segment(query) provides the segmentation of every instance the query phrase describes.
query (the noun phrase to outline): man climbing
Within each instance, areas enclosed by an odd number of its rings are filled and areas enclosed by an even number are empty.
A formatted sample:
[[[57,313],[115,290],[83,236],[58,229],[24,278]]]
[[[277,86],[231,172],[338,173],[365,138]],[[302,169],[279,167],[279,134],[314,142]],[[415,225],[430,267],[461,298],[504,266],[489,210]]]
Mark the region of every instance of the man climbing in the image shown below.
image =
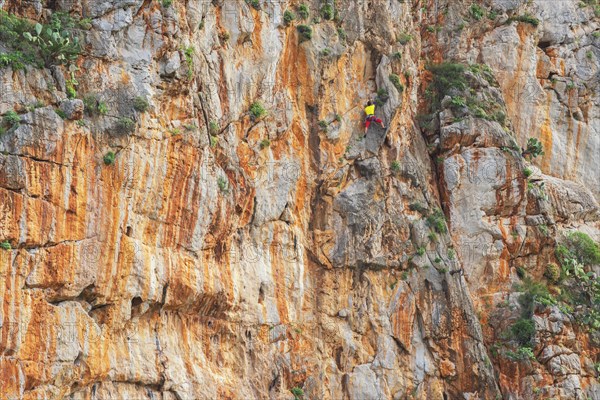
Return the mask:
[[[381,119],[377,118],[375,115],[375,106],[371,100],[369,100],[364,110],[365,110],[366,117],[365,122],[365,137],[366,135],[369,127],[371,123],[371,122],[375,122],[379,124],[380,124],[383,129],[386,129]]]

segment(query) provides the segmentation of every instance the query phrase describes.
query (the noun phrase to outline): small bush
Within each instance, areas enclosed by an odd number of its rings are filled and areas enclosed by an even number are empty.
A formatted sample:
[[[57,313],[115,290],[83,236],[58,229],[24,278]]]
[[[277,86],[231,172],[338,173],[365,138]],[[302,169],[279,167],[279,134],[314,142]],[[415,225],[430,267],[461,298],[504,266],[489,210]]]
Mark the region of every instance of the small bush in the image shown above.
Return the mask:
[[[401,33],[398,38],[398,42],[403,45],[407,44],[408,43],[412,40],[412,35],[405,33]]]
[[[535,355],[530,347],[519,347],[516,352],[510,351],[512,350],[507,350],[505,354],[506,357],[514,361],[518,361],[531,360],[535,359]]]
[[[435,230],[438,234],[443,234],[447,233],[447,229],[445,217],[444,213],[439,209],[435,209],[433,213],[427,217],[427,225]]]
[[[383,105],[385,103],[389,100],[389,96],[388,91],[382,88],[377,91],[377,95],[375,101],[375,103],[379,105]]]
[[[0,67],[6,67],[11,66],[14,71],[23,70],[25,67],[25,62],[21,53],[17,51],[16,52],[4,53],[0,53]]]
[[[191,80],[193,76],[194,70],[194,56],[195,50],[194,46],[189,46],[187,47],[183,47],[182,49],[184,54],[184,58],[187,65],[187,71],[186,73],[187,79]]]
[[[266,111],[262,104],[258,102],[253,102],[255,103],[252,103],[249,110],[252,120],[257,120],[261,118],[266,115]]]
[[[525,277],[522,284],[517,286],[517,290],[523,292],[519,297],[519,302],[522,307],[522,316],[525,318],[530,318],[533,314],[535,302],[540,302],[546,304],[552,302],[552,298],[545,284],[533,281],[530,277]]]
[[[92,27],[92,19],[90,18],[82,18],[82,19],[78,21],[78,24],[81,29],[86,30],[90,30]]]
[[[313,39],[312,38],[313,32],[311,27],[307,25],[299,25],[297,28],[298,33],[299,31],[300,36],[300,40],[301,42],[309,40]]]
[[[427,69],[433,74],[433,78],[427,90],[428,90],[433,101],[434,108],[437,108],[443,98],[453,90],[457,90],[461,91],[467,88],[467,83],[465,75],[465,65],[461,64],[445,62],[445,63],[436,64],[427,66]]]
[[[397,60],[401,60],[402,56],[403,55],[399,52],[396,52],[391,55],[391,58]]]
[[[420,205],[422,204],[418,202],[414,202],[409,205],[409,209],[412,211],[414,211],[418,212],[422,214],[426,214],[428,210],[426,206]],[[398,169],[400,169],[399,163],[398,165]]]
[[[300,4],[297,9],[298,14],[300,17],[300,18],[304,20],[308,18],[309,16],[309,12],[308,7],[304,4]]]
[[[561,274],[560,272],[560,268],[555,264],[548,264],[545,270],[544,275],[550,282],[555,283],[559,282]]]
[[[44,107],[44,103],[39,100],[36,100],[36,101],[28,106],[27,105],[27,110],[30,112],[34,111],[34,110],[39,108]]]
[[[394,160],[391,164],[391,170],[394,172],[399,172],[400,170],[400,163],[398,161]]]
[[[476,4],[472,4],[469,10],[471,17],[478,21],[482,19],[485,14],[483,9],[478,5]]]
[[[257,10],[259,10],[261,9],[261,5],[259,0],[246,0],[246,3],[250,5],[252,7]]]
[[[99,102],[98,105],[97,110],[100,115],[105,115],[108,113],[109,109],[106,103],[104,102]]]
[[[24,69],[25,65],[29,64],[38,67],[43,67],[44,63],[39,55],[38,50],[34,44],[23,39],[23,34],[33,31],[33,25],[27,19],[19,18],[0,9],[0,42],[10,51],[0,55],[0,66],[12,66],[14,70]]]
[[[302,400],[304,393],[302,389],[298,387],[293,387],[290,391],[294,397],[294,400]]]
[[[585,233],[579,231],[570,233],[567,237],[567,245],[579,262],[585,265],[593,265],[600,264],[600,247]]]
[[[336,113],[334,117],[334,120],[338,122],[341,122],[342,118],[341,115],[340,115]]]
[[[447,255],[450,260],[454,260],[456,256],[456,251],[452,248],[451,248],[447,250]]]
[[[219,38],[222,42],[226,42],[229,41],[230,37],[230,36],[229,32],[225,31],[224,31],[219,34]]]
[[[269,139],[263,139],[260,143],[260,148],[263,149],[269,147],[271,143]]]
[[[321,15],[323,19],[328,20],[332,20],[334,19],[335,11],[332,5],[329,4],[325,4],[321,9]]]
[[[555,256],[563,268],[567,268],[574,264],[576,260],[575,261],[575,256],[566,246],[562,244],[558,244],[555,249]]]
[[[534,158],[539,156],[544,155],[543,147],[541,142],[538,139],[534,138],[529,138],[527,144],[527,148],[522,152],[522,156],[525,157]]]
[[[214,148],[215,147],[217,146],[218,142],[218,138],[216,136],[212,136],[211,134],[210,139],[210,146]]]
[[[531,176],[533,172],[532,171],[530,168],[525,168],[523,171],[523,175],[527,178]]]
[[[426,251],[424,247],[419,247],[417,250],[417,255],[422,256],[424,255]]]
[[[437,240],[437,236],[434,232],[430,232],[428,235],[429,240],[432,242],[436,242]]]
[[[219,124],[218,123],[214,121],[210,121],[209,124],[209,133],[212,135],[216,135],[220,130]]]
[[[537,27],[538,26],[540,21],[536,18],[528,14],[524,14],[526,15],[518,16],[514,16],[507,19],[507,23],[512,23],[510,22],[516,21],[526,23],[528,23],[535,27]]]
[[[401,83],[400,81],[400,77],[396,74],[393,74],[393,73],[389,75],[389,79],[394,86],[398,91],[398,92],[402,93],[404,89],[404,87]]]
[[[318,123],[318,125],[321,129],[322,130],[327,130],[328,124],[326,121],[322,120],[321,119]]]
[[[105,165],[113,165],[115,161],[116,156],[114,152],[110,151],[104,155],[103,160]]]
[[[173,2],[173,0],[162,0],[161,3],[164,8],[167,8],[171,6]]]
[[[284,13],[283,18],[285,24],[288,25],[293,21],[294,21],[296,17],[294,13],[288,10],[287,9]]]
[[[347,35],[345,31],[342,27],[338,27],[340,28],[337,28],[337,33],[339,38],[343,41],[347,39]]]
[[[520,345],[525,346],[530,344],[535,334],[535,327],[534,323],[531,319],[525,318],[520,318],[510,327],[512,338],[517,341]]]
[[[139,112],[143,113],[147,111],[149,107],[149,103],[147,99],[145,97],[139,96],[134,99],[133,104],[135,110]]]
[[[21,118],[20,117],[15,111],[11,110],[11,111],[6,112],[3,117],[3,122],[7,125],[11,126],[11,127],[20,123]]]
[[[1,242],[0,243],[0,248],[1,248],[8,251],[12,249],[12,248],[9,242],[5,240]]]
[[[122,117],[118,119],[116,126],[118,132],[123,133],[132,133],[135,129],[136,124],[135,123],[131,118],[127,117]]]
[[[84,106],[85,111],[90,115],[105,115],[108,113],[109,109],[106,103],[102,101],[94,94],[90,94],[85,96],[83,100]]]
[[[467,104],[465,98],[461,96],[453,96],[450,103],[452,108],[462,108],[467,106]]]
[[[71,85],[67,85],[66,90],[67,97],[70,99],[74,99],[77,97],[77,93],[75,88]]]
[[[505,125],[506,121],[506,114],[505,114],[501,111],[496,111],[491,117],[491,119],[496,121],[502,125]]]
[[[326,57],[330,55],[331,55],[331,49],[327,48],[326,48],[321,51],[321,56]]]
[[[227,192],[228,190],[228,181],[224,177],[220,176],[217,181],[218,186],[222,193],[223,192]]]
[[[60,109],[56,109],[55,112],[60,118],[64,120],[67,119],[66,113],[62,110]]]

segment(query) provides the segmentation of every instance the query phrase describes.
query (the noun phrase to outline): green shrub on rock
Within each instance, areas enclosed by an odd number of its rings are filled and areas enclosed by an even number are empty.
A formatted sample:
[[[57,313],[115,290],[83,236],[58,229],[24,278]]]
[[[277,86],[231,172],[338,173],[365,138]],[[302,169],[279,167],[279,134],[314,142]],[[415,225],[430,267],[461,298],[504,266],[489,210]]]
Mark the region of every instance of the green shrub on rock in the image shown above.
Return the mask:
[[[249,112],[252,119],[253,120],[257,120],[261,118],[266,115],[266,111],[262,104],[258,102],[253,102],[250,106]]]
[[[298,14],[300,17],[300,18],[304,20],[308,18],[309,16],[309,12],[308,7],[304,4],[300,4],[297,9]]]
[[[296,18],[293,12],[286,10],[283,15],[283,20],[285,24],[285,25],[289,25]]]
[[[20,117],[15,111],[11,110],[11,111],[6,112],[3,117],[3,123],[11,127],[20,123],[21,118]]]
[[[298,31],[300,36],[300,40],[301,42],[311,40],[312,38],[313,32],[311,27],[307,25],[299,25],[297,28]]]
[[[127,117],[122,117],[118,119],[116,126],[118,132],[121,133],[132,133],[135,129],[136,124],[135,123],[131,118]]]
[[[389,75],[389,77],[390,81],[398,91],[398,92],[402,93],[404,91],[404,87],[401,83],[400,78],[397,74],[393,74],[393,73]]]
[[[593,265],[600,264],[600,247],[587,234],[577,231],[570,233],[567,237],[567,245],[571,251],[572,251],[579,262],[585,265]]]
[[[523,150],[522,155],[524,157],[534,158],[539,156],[544,155],[543,146],[541,142],[538,139],[534,138],[529,138],[528,140],[526,149]]]
[[[521,318],[511,326],[511,332],[513,339],[517,341],[521,345],[529,345],[531,342],[535,334],[535,324],[531,319]]]
[[[555,264],[552,263],[547,265],[545,270],[544,275],[550,282],[555,283],[559,282],[561,274],[560,273],[560,268]]]
[[[333,20],[335,15],[335,11],[332,5],[328,4],[325,4],[321,9],[321,15],[323,19],[328,20]]]
[[[149,107],[149,103],[147,99],[145,97],[139,96],[134,99],[133,104],[135,110],[143,113],[147,111]]]
[[[113,165],[115,161],[116,156],[114,152],[110,151],[106,153],[103,158],[103,161],[105,165]]]

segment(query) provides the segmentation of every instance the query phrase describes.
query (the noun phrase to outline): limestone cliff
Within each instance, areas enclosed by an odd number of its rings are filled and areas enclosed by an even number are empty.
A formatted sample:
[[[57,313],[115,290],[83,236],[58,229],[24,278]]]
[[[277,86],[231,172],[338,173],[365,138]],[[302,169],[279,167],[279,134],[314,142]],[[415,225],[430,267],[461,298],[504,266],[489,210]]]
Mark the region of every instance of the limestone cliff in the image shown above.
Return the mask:
[[[600,6],[596,0],[277,1],[179,0],[0,0],[0,253],[0,399],[6,399],[532,399],[600,399],[600,249]],[[373,127],[363,139],[363,104],[373,98],[388,130]]]

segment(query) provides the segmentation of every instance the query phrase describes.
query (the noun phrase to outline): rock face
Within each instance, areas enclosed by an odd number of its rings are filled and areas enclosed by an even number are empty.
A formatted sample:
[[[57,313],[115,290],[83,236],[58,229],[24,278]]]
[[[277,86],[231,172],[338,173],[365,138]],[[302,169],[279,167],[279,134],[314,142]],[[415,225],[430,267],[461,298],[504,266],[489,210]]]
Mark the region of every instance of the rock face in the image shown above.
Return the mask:
[[[495,399],[600,399],[598,326],[581,323],[586,304],[569,309],[548,272],[566,232],[577,230],[600,242],[600,8],[592,1],[437,1],[436,5],[393,1],[305,2],[309,14],[305,19],[297,1],[59,1],[0,1],[1,10],[47,24],[52,13],[70,13],[84,50],[70,65],[24,66],[0,62],[0,114],[17,111],[20,122],[4,118],[0,140],[0,398],[263,399]],[[440,73],[428,65],[452,61],[451,75],[465,84],[442,93],[431,92]],[[374,126],[363,139],[362,105],[374,97],[387,130]],[[548,286],[553,298],[537,293],[526,308],[523,285],[533,280]],[[521,152],[530,137],[540,139],[545,155],[530,161]],[[517,334],[514,323],[525,313],[533,331],[526,344]],[[598,262],[584,265],[590,280],[597,279]],[[311,39],[301,37],[303,24],[311,27]],[[564,276],[564,285],[587,285]],[[0,44],[0,55],[11,50],[8,42]]]

